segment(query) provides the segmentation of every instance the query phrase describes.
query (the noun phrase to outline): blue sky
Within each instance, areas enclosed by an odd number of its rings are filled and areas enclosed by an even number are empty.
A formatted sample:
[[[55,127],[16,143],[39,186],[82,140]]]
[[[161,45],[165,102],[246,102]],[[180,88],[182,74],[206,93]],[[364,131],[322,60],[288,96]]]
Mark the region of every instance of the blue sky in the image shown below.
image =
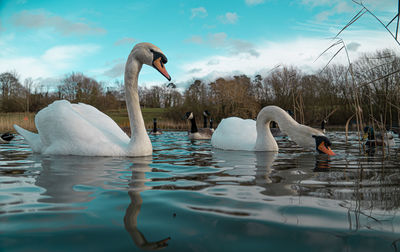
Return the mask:
[[[13,0],[0,0],[0,72],[14,70],[20,75],[21,81],[30,76],[37,83],[53,84],[70,72],[82,72],[86,75],[108,83],[123,79],[124,64],[134,44],[141,42],[150,42],[161,48],[168,58],[167,69],[171,76],[173,82],[183,86],[196,78],[211,80],[217,77],[238,74],[265,74],[277,65],[293,65],[305,71],[312,72],[324,66],[330,58],[329,54],[315,61],[319,54],[334,42],[328,38],[334,36],[361,8],[350,0],[236,0],[226,1],[202,0],[94,1],[71,0],[67,1]],[[399,53],[400,48],[378,22],[366,14],[340,36],[348,47],[351,59],[355,60],[360,53],[373,52],[379,49],[390,48]],[[364,4],[386,23],[396,14],[397,6],[396,0],[363,0]],[[157,71],[149,67],[144,67],[139,80],[141,85],[148,86],[167,82]],[[343,56],[335,59],[334,63],[346,62]]]

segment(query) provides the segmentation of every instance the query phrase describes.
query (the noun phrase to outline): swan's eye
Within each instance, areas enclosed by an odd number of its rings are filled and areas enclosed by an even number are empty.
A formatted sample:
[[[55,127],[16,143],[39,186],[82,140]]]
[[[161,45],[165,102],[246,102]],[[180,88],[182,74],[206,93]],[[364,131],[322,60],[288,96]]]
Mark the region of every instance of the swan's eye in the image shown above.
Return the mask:
[[[162,61],[164,64],[167,63],[167,59],[163,54],[162,56]]]
[[[152,51],[153,55],[153,61],[159,58],[161,58],[161,61],[160,62],[164,64],[165,64],[167,63],[167,59],[165,55],[161,53],[156,51]]]

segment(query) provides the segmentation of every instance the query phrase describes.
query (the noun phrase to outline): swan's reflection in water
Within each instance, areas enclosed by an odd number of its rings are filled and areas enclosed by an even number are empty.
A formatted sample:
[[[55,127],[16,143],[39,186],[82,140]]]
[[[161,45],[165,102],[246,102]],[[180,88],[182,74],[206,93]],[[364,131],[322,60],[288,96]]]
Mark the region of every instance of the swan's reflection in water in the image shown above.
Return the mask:
[[[167,242],[172,238],[168,237],[158,241],[152,242],[148,242],[140,230],[137,228],[138,224],[138,217],[143,201],[140,193],[146,190],[152,189],[144,183],[151,180],[146,178],[146,172],[152,171],[149,165],[152,161],[152,157],[133,158],[132,171],[132,176],[131,180],[129,184],[129,194],[131,201],[126,211],[124,218],[125,229],[129,232],[133,240],[138,247],[142,249],[149,250],[154,250],[163,248],[169,245]]]
[[[304,196],[335,200],[339,202],[341,207],[353,212],[359,212],[364,210],[391,211],[400,208],[400,199],[398,185],[399,177],[397,168],[388,165],[384,170],[377,160],[369,160],[365,163],[360,161],[332,159],[328,156],[311,153],[304,153],[290,156],[285,153],[261,152],[248,152],[226,151],[213,149],[213,160],[217,160],[219,168],[230,168],[223,172],[231,176],[230,181],[245,185],[256,185],[263,189],[259,192],[267,197],[288,196]]]
[[[42,195],[43,197],[38,201],[41,202],[61,204],[85,202],[91,201],[93,198],[91,195],[94,189],[90,187],[104,186],[107,187],[105,182],[110,171],[106,165],[112,163],[112,158],[103,158],[71,156],[49,156],[35,155],[31,158],[41,161],[42,167],[40,174],[36,179],[36,185],[45,189],[46,190]]]
[[[55,203],[59,209],[70,209],[69,205],[75,205],[75,203],[89,202],[94,199],[93,192],[99,187],[106,189],[115,190],[117,186],[121,186],[124,191],[127,185],[121,182],[121,169],[131,171],[131,177],[126,177],[129,181],[128,193],[130,198],[130,203],[126,210],[124,218],[124,224],[125,228],[138,248],[148,250],[160,249],[168,246],[169,237],[153,242],[148,241],[143,234],[138,228],[138,218],[143,202],[143,200],[140,194],[152,188],[144,184],[150,179],[146,179],[146,172],[150,172],[152,168],[148,165],[152,162],[152,157],[135,158],[127,159],[115,159],[107,157],[90,157],[68,156],[46,157],[38,155],[33,157],[33,159],[42,159],[42,170],[40,174],[36,179],[36,185],[45,189],[45,190],[38,202]]]
[[[382,175],[382,170],[374,170],[363,172],[357,166],[351,167],[347,170],[342,168],[343,163],[334,163],[329,156],[310,153],[289,156],[280,153],[264,152],[245,152],[213,150],[213,158],[217,160],[221,168],[231,168],[223,172],[235,176],[241,176],[243,179],[236,179],[241,185],[261,187],[261,190],[255,190],[243,197],[243,191],[233,192],[226,191],[224,196],[240,200],[257,201],[266,201],[265,206],[274,201],[267,209],[273,209],[284,201],[283,206],[277,208],[278,216],[273,218],[280,218],[285,219],[290,223],[307,225],[311,223],[316,226],[323,225],[336,225],[343,227],[347,226],[349,231],[354,231],[366,229],[371,230],[378,230],[397,231],[395,218],[388,222],[388,216],[395,216],[399,208],[398,184],[394,180],[389,183],[388,179],[392,174],[397,176],[398,172],[388,170],[384,176],[384,181],[381,181]],[[317,222],[307,218],[307,214],[302,215],[302,207],[311,211],[322,208],[328,206],[327,208],[320,211],[321,215],[315,213],[314,217]],[[347,212],[346,216],[347,222],[342,222],[345,218],[340,219],[336,222],[331,219],[333,215],[340,212]],[[247,181],[244,180],[244,174],[254,176]],[[308,200],[321,197],[321,202]],[[287,211],[293,211],[292,215],[288,216]],[[268,215],[262,218],[270,220]],[[257,192],[261,195],[264,197],[257,197]]]
[[[298,186],[302,181],[311,179],[316,176],[314,172],[329,171],[330,167],[330,157],[326,155],[317,155],[313,153],[307,153],[299,155],[292,159],[286,159],[278,158],[279,153],[273,152],[254,152],[232,151],[213,149],[213,159],[217,161],[219,167],[224,168],[231,168],[223,173],[235,176],[242,177],[242,181],[247,175],[250,181],[241,184],[251,183],[263,188],[262,194],[270,196],[279,196],[300,195],[301,191]]]

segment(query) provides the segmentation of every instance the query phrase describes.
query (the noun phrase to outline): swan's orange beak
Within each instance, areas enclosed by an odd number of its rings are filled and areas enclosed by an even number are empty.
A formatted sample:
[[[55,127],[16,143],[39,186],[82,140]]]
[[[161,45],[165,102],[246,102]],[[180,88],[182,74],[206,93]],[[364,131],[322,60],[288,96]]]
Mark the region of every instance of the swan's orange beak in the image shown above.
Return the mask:
[[[163,62],[162,61],[162,57],[160,57],[158,58],[153,61],[153,65],[155,69],[156,68],[164,77],[166,77],[170,82],[171,78],[167,71]]]
[[[331,147],[325,146],[325,142],[323,141],[319,144],[318,148],[320,151],[326,154],[331,155],[335,155],[335,153],[329,148]]]

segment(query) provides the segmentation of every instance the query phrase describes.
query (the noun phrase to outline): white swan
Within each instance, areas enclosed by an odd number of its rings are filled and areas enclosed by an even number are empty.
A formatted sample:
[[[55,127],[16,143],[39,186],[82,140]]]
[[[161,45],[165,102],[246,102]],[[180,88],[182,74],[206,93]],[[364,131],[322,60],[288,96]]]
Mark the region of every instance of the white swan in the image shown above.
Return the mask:
[[[67,155],[100,156],[146,156],[152,154],[152,146],[148,135],[146,131],[143,118],[141,112],[138,93],[138,76],[143,64],[151,65],[169,80],[171,79],[164,66],[167,61],[167,59],[159,48],[149,43],[139,43],[132,50],[127,60],[125,68],[125,84],[126,102],[131,130],[131,137],[130,139],[112,119],[92,106],[81,103],[77,104],[72,104],[65,100],[56,101],[45,108],[38,112],[35,118],[35,123],[38,130],[38,134],[33,133],[22,128],[16,125],[14,127],[18,133],[24,137],[34,152],[44,154]]]
[[[286,134],[301,147],[309,149],[311,148],[323,153],[334,155],[333,151],[329,147],[331,144],[328,138],[320,131],[298,123],[285,111],[279,107],[275,106],[265,106],[259,113],[256,121],[249,119],[245,120],[235,117],[224,119],[220,123],[212,136],[211,143],[213,147],[221,149],[234,150],[259,151],[272,151],[277,152],[279,148],[270,130],[270,122],[273,121],[277,122],[282,132]]]

